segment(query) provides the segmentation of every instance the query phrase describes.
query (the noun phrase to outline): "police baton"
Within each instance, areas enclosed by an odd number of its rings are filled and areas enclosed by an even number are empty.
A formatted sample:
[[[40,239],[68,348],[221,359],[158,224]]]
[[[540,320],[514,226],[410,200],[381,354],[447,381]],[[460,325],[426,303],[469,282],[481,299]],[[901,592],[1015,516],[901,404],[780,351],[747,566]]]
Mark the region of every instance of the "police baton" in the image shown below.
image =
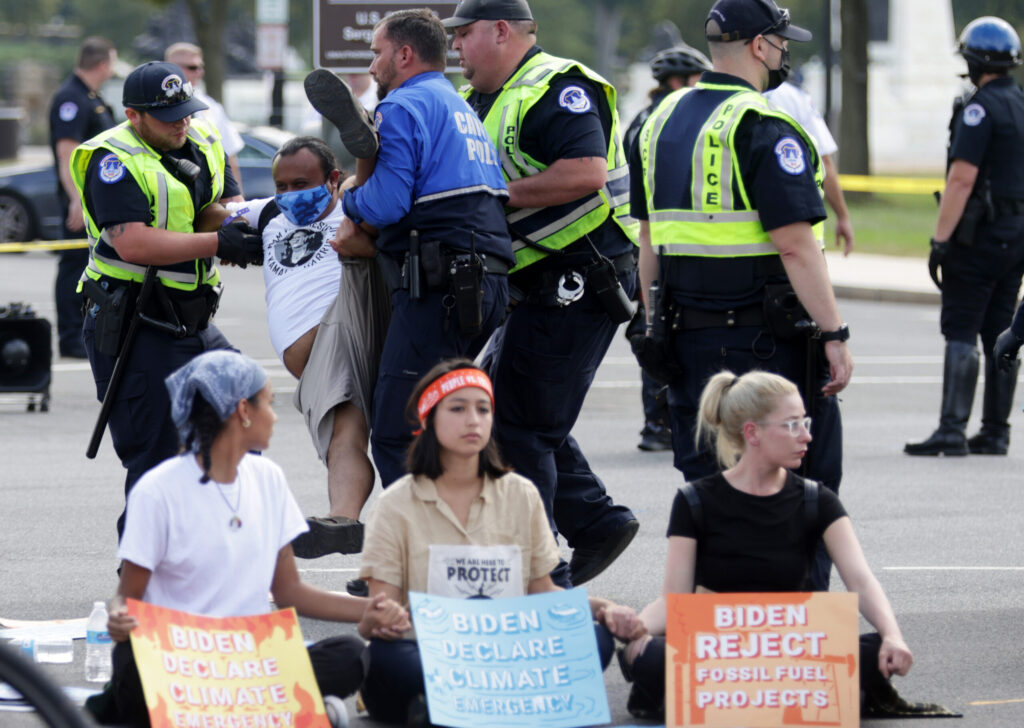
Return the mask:
[[[87,458],[94,459],[108,421],[131,349],[139,327],[145,318],[141,313],[151,294],[156,280],[157,267],[149,266],[146,270],[127,333],[124,339],[114,365],[86,453]]]
[[[816,399],[819,393],[815,390],[816,379],[815,375],[818,363],[818,337],[820,330],[816,323],[808,318],[795,322],[794,327],[806,334],[806,353],[805,368],[802,394],[808,416],[813,416]],[[809,449],[801,464],[800,475],[806,478],[810,469],[811,452]]]

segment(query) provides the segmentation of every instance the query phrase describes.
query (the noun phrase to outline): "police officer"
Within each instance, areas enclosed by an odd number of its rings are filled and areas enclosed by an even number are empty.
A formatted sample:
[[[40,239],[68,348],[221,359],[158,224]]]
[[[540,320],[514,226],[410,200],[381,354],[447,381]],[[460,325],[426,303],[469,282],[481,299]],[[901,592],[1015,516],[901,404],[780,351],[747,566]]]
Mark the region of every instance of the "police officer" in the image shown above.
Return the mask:
[[[997,17],[981,17],[968,24],[961,33],[958,49],[967,62],[970,78],[977,90],[954,105],[947,159],[947,179],[931,244],[930,269],[938,284],[937,270],[941,269],[942,303],[940,325],[946,342],[939,428],[924,442],[907,443],[904,451],[911,455],[1007,454],[1009,442],[1009,416],[1017,378],[1018,363],[1000,370],[992,349],[997,336],[1010,324],[1024,268],[1024,92],[1007,73],[1021,62],[1021,43],[1012,25]],[[986,361],[981,431],[967,439],[966,426],[972,408],[979,366],[976,344],[979,332]]]
[[[554,530],[563,534],[574,552],[570,564],[561,563],[552,575],[558,585],[580,584],[599,574],[625,549],[639,526],[630,509],[614,505],[570,433],[598,366],[618,325],[633,313],[627,297],[635,288],[635,248],[626,211],[628,180],[613,86],[577,61],[550,56],[536,45],[536,25],[526,0],[463,0],[444,24],[455,32],[453,44],[470,87],[464,91],[497,148],[510,193],[507,218],[517,259],[510,281],[516,303],[495,341],[490,364],[496,399],[495,433],[508,460],[538,486]]]
[[[681,88],[694,86],[703,72],[711,70],[711,63],[703,53],[684,42],[655,53],[649,64],[652,75],[658,85],[649,92],[650,104],[634,118],[624,135],[625,146],[629,151],[633,148],[642,125],[661,101],[670,93]]]
[[[78,144],[113,126],[115,122],[112,110],[99,93],[99,89],[112,75],[117,53],[113,44],[105,38],[93,36],[85,39],[80,45],[74,70],[58,89],[51,102],[49,118],[50,144],[56,171],[58,200],[64,215],[62,239],[72,239],[84,237],[81,201],[71,179],[69,164],[72,152]],[[60,251],[55,288],[55,297],[59,351],[61,356],[85,359],[86,353],[82,341],[82,300],[77,290],[78,281],[88,260],[88,249],[84,248]]]
[[[79,145],[71,156],[71,176],[83,203],[84,225],[90,241],[90,257],[81,282],[89,305],[83,335],[99,397],[102,401],[118,355],[127,357],[123,377],[110,414],[109,425],[115,449],[126,469],[125,495],[144,472],[179,451],[178,435],[170,417],[164,377],[204,350],[231,347],[210,319],[219,298],[220,278],[213,256],[241,265],[263,261],[260,235],[243,221],[220,226],[229,215],[219,201],[238,193],[217,135],[189,116],[205,107],[195,99],[180,67],[166,62],[150,62],[135,68],[126,79],[122,95],[127,120]],[[141,325],[131,350],[119,351],[147,267],[156,267],[157,283],[142,312],[161,325]],[[123,530],[124,513],[118,521],[118,534]]]
[[[853,361],[846,342],[850,332],[840,317],[822,253],[821,221],[826,217],[821,194],[821,166],[813,144],[788,116],[773,110],[760,93],[781,83],[789,68],[788,40],[807,41],[812,34],[790,23],[789,13],[770,0],[719,0],[710,10],[705,26],[713,66],[692,89],[681,89],[668,96],[645,123],[630,166],[632,214],[641,219],[640,278],[646,292],[657,279],[660,316],[665,316],[670,332],[652,330],[682,374],[670,383],[669,396],[675,465],[689,481],[717,472],[713,448],[693,441],[700,392],[710,376],[723,368],[739,373],[761,368],[787,377],[802,387],[807,413],[813,418],[814,438],[805,459],[807,475],[837,491],[841,476],[841,424],[835,395],[849,383]],[[817,588],[828,588],[827,562],[821,564],[812,578]],[[805,333],[803,317],[814,321],[819,333],[812,339]]]
[[[402,268],[391,298],[392,314],[381,357],[372,410],[371,441],[374,462],[386,487],[406,473],[405,458],[414,425],[408,420],[404,407],[419,377],[444,358],[477,355],[504,315],[508,297],[507,271],[514,261],[502,209],[508,195],[494,147],[470,108],[443,76],[447,49],[447,32],[430,10],[402,10],[389,15],[375,26],[371,47],[375,57],[370,67],[381,99],[374,112],[380,141],[374,169],[364,183],[344,193],[343,207],[346,217],[339,226],[336,249],[344,255],[369,256],[378,251],[382,270]],[[380,232],[375,248],[358,245],[355,226],[363,223]]]
[[[629,150],[633,149],[642,125],[661,101],[670,93],[681,88],[695,85],[704,71],[711,70],[710,62],[703,53],[684,43],[659,51],[650,61],[651,73],[659,85],[650,91],[650,104],[635,117],[624,135],[625,146]],[[642,368],[641,373],[642,388],[641,395],[645,419],[638,448],[643,451],[655,452],[671,449],[671,432],[666,400],[667,388]],[[642,334],[646,319],[646,308],[642,300],[626,331],[627,339]]]

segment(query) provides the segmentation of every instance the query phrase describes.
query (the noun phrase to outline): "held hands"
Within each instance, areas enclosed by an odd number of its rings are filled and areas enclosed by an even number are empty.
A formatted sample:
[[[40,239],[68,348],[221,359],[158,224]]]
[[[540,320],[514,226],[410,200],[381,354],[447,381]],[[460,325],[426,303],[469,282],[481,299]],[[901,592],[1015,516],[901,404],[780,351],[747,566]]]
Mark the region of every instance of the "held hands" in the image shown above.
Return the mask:
[[[1019,350],[1024,342],[1009,328],[1000,333],[993,346],[993,356],[1000,371],[1009,372],[1017,358]]]
[[[107,628],[112,640],[118,642],[122,642],[128,640],[130,631],[139,625],[135,617],[129,614],[123,597],[116,596],[109,602],[108,621]]]
[[[369,600],[358,628],[360,634],[365,638],[375,638],[393,640],[399,638],[412,627],[408,611],[396,602],[382,594],[378,594]]]
[[[913,663],[913,656],[910,650],[901,637],[884,637],[879,652],[879,670],[886,679],[890,678],[892,674],[906,675]]]
[[[218,244],[216,256],[227,262],[244,268],[249,264],[262,265],[264,257],[262,240],[257,230],[243,219],[239,218],[217,230]]]
[[[595,614],[595,619],[606,626],[613,636],[627,642],[638,639],[646,634],[646,627],[633,608],[623,605],[609,604],[599,608]]]

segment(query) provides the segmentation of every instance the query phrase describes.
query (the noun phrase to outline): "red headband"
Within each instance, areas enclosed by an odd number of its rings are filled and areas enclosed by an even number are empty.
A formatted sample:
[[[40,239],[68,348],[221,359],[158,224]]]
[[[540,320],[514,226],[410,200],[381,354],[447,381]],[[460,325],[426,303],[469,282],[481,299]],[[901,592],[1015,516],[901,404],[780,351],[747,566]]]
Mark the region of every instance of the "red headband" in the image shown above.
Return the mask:
[[[494,403],[492,384],[488,376],[481,370],[470,368],[462,368],[447,373],[432,382],[421,395],[418,402],[417,410],[420,423],[424,425],[427,415],[445,396],[462,388],[479,388],[485,391],[491,399],[492,407]]]

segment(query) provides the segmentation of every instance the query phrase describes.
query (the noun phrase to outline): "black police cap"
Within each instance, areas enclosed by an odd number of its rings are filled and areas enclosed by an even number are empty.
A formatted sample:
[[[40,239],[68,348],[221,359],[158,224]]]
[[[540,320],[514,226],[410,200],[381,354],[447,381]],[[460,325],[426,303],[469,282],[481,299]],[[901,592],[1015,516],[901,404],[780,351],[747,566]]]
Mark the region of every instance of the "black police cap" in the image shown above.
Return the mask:
[[[811,32],[790,22],[790,15],[788,9],[778,7],[773,0],[718,0],[711,9],[705,22],[706,39],[715,42],[729,42],[754,38],[759,35],[773,34],[794,41],[809,41],[812,37]],[[708,33],[708,23],[714,21],[717,25],[718,33]]]
[[[455,9],[453,16],[442,21],[445,28],[455,28],[470,24],[478,20],[534,20],[526,0],[462,0]]]
[[[127,77],[124,84],[122,102],[123,106],[146,112],[158,120],[165,122],[174,122],[210,107],[194,97],[191,83],[186,82],[184,72],[177,64],[153,61],[143,64],[135,68]]]

